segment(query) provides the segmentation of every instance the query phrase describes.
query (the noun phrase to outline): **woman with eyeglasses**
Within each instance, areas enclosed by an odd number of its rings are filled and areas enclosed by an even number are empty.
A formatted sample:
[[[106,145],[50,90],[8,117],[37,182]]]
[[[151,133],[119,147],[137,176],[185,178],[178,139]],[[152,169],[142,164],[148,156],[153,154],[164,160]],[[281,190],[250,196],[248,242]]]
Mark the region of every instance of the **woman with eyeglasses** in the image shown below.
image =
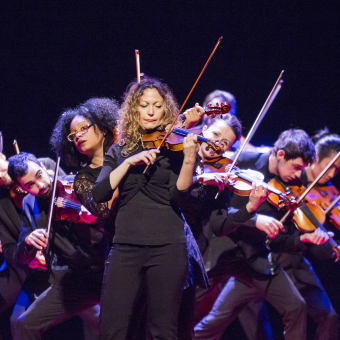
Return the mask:
[[[92,188],[100,172],[106,151],[114,143],[114,130],[116,126],[116,122],[118,107],[116,101],[108,98],[92,98],[74,109],[68,110],[61,115],[53,131],[50,141],[50,143],[54,151],[61,156],[61,160],[69,167],[79,170],[74,181],[74,186],[75,192],[79,200],[94,216],[98,217],[98,222],[101,228],[112,218],[113,212],[111,208],[112,200],[101,203],[95,203],[92,199]]]

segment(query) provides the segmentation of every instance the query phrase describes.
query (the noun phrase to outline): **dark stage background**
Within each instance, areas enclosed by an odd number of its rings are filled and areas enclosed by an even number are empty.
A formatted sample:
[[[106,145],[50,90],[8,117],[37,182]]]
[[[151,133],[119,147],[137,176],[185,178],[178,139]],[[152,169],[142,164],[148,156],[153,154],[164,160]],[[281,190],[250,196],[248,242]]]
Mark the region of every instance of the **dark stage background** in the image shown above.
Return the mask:
[[[142,72],[163,79],[173,90],[180,104],[183,102],[217,41],[220,36],[225,37],[188,102],[187,108],[202,102],[207,94],[216,89],[226,90],[234,94],[237,100],[237,114],[243,123],[245,135],[251,126],[282,69],[284,69],[284,85],[252,140],[255,145],[266,144],[271,145],[282,131],[289,128],[303,128],[310,134],[327,125],[332,132],[340,133],[339,119],[340,103],[340,6],[339,1],[241,1],[112,1],[61,1],[21,1],[1,2],[0,10],[0,128],[4,136],[4,152],[8,157],[15,153],[11,144],[14,138],[18,140],[20,150],[31,152],[37,155],[54,157],[49,148],[49,137],[59,115],[67,108],[73,107],[93,96],[105,96],[120,99],[129,82],[136,77],[134,51],[139,48]]]

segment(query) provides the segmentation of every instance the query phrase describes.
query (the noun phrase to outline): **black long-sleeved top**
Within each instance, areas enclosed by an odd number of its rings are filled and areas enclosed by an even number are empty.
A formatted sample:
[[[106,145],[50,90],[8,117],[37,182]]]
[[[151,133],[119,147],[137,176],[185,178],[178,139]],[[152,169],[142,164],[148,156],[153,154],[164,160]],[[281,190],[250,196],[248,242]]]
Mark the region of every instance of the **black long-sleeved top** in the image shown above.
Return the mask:
[[[90,213],[98,218],[96,222],[100,230],[114,234],[114,227],[113,222],[115,214],[116,209],[112,208],[111,210],[109,207],[108,202],[98,203],[94,202],[92,190],[95,183],[101,171],[102,167],[92,168],[88,165],[81,169],[80,169],[74,179],[74,187],[75,193],[77,197],[81,203]]]
[[[45,271],[39,268],[33,270],[28,265],[21,262],[18,252],[17,245],[21,231],[21,226],[22,210],[17,207],[10,196],[9,190],[2,188],[0,190],[0,239],[2,243],[3,253],[1,254],[6,262],[6,266],[2,262],[0,272],[0,276],[17,275],[20,283],[25,284],[24,289],[28,289],[38,295],[48,287],[48,278]],[[13,270],[7,270],[9,266]]]
[[[245,205],[237,209],[230,207],[230,193],[227,187],[215,198],[219,190],[217,186],[214,186],[198,184],[195,175],[194,182],[190,190],[191,194],[189,198],[182,204],[182,210],[186,220],[191,228],[199,246],[202,256],[205,252],[213,235],[218,236],[222,236],[230,233],[237,229],[238,227],[250,219],[254,214],[247,211]],[[202,170],[202,158],[197,154],[196,167],[196,172]]]
[[[273,258],[277,260],[286,271],[294,282],[295,282],[300,275],[299,281],[304,280],[309,282],[315,285],[315,274],[309,270],[309,265],[304,259],[303,255],[306,250],[311,247],[320,247],[311,244],[302,242],[300,239],[301,232],[297,230],[292,221],[288,218],[284,224],[285,232],[281,231],[274,239],[270,239],[269,246],[274,255]],[[267,237],[265,233],[256,229],[250,229],[245,227],[241,227],[236,231],[244,256],[253,263],[253,267],[257,269],[265,267],[269,251],[268,246],[265,241]],[[269,160],[270,154],[264,154],[248,152],[243,152],[238,160],[238,164],[241,169],[250,169],[260,171],[264,176],[264,181],[268,183],[276,175],[269,173]],[[279,220],[286,214],[285,208],[281,211],[272,205],[267,200],[261,204],[256,213],[274,217]],[[244,204],[246,199],[235,195],[230,203],[234,206]],[[256,223],[256,216],[245,224]]]
[[[21,229],[21,209],[17,208],[11,198],[9,190],[4,188],[0,188],[0,238],[2,245],[2,252],[1,257],[3,257],[3,261],[0,260],[1,265],[0,266],[3,270],[0,272],[6,272],[4,261],[6,261],[6,265],[9,265],[16,269],[18,275],[22,281],[26,278],[27,272],[29,272],[29,268],[25,265],[18,261],[17,250],[17,244],[19,237]]]
[[[154,164],[150,166],[146,174],[144,175],[145,164],[130,167],[118,186],[120,195],[117,205],[117,215],[115,223],[115,232],[114,243],[122,243],[148,245],[160,245],[170,243],[185,243],[184,222],[179,207],[188,194],[187,192],[180,192],[177,188],[176,184],[183,161],[183,155],[181,151],[175,152],[162,148]],[[117,143],[107,151],[101,172],[93,188],[93,197],[95,202],[105,202],[110,200],[114,191],[110,184],[110,173],[126,160],[122,155],[122,147]],[[136,154],[144,150],[140,144],[131,155]]]

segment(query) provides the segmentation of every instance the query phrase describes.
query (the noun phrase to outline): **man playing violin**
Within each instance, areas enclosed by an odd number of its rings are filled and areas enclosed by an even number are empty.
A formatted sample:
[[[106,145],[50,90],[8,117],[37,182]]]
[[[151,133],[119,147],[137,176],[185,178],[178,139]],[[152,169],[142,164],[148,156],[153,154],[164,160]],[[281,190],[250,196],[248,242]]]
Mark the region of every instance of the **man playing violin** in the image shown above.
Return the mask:
[[[34,258],[32,262],[25,266],[17,260],[17,244],[21,229],[21,215],[22,211],[20,206],[18,206],[21,202],[22,197],[12,197],[16,192],[16,185],[8,174],[8,162],[3,154],[0,153],[0,238],[2,245],[0,277],[0,316],[7,309],[15,304],[11,319],[11,327],[13,339],[15,336],[15,331],[16,321],[20,314],[25,311],[34,299],[34,294],[39,294],[48,287],[47,277],[45,271],[33,271],[32,268],[42,267],[46,264],[43,257],[38,256]]]
[[[89,322],[94,322],[89,309],[99,303],[104,264],[109,245],[109,241],[100,230],[95,229],[92,225],[81,223],[75,223],[71,221],[52,221],[51,230],[49,238],[45,230],[48,213],[49,198],[52,192],[52,179],[32,154],[23,153],[10,157],[8,173],[13,180],[29,193],[23,201],[23,225],[19,240],[17,259],[24,264],[30,263],[38,251],[43,251],[49,245],[47,266],[51,269],[50,280],[53,284],[44,293],[40,295],[25,313],[20,316],[17,327],[17,339],[40,339],[43,332],[75,315],[79,314]],[[91,327],[97,327],[96,322]]]
[[[317,177],[323,170],[331,161],[334,157],[340,150],[340,136],[335,134],[330,134],[326,133],[321,135],[321,136],[315,143],[316,154],[316,158],[314,162],[303,169],[300,177],[301,181],[304,186],[308,186],[308,184],[314,181]],[[320,186],[325,185],[335,177],[338,173],[340,169],[340,158],[335,161],[335,162],[331,167],[319,181],[318,183]]]
[[[334,178],[338,173],[340,169],[340,158],[338,158],[326,173],[325,173],[307,196],[308,200],[317,204],[324,210],[327,215],[327,226],[336,231],[340,228],[340,218],[339,203],[335,202],[334,208],[330,207],[340,194],[340,192],[332,182]],[[300,179],[303,186],[308,187],[318,176],[332,160],[340,150],[340,136],[335,134],[329,134],[327,128],[312,138],[317,141],[315,145],[316,151],[316,160],[309,166],[308,166],[302,171]]]
[[[313,270],[305,265],[305,261],[301,252],[299,257],[290,256],[291,260],[294,264],[294,276],[299,278],[299,285],[304,292],[304,298],[306,299],[308,311],[318,325],[315,339],[337,339],[338,333],[338,317],[324,289],[321,285]],[[316,154],[316,158],[314,162],[302,170],[300,179],[303,186],[308,187],[318,176],[331,161],[340,150],[340,136],[323,131],[315,144]],[[331,181],[338,174],[340,167],[340,159],[337,159],[331,167],[319,181],[307,196],[307,200],[315,203],[324,209],[340,194]],[[334,276],[338,275],[338,265],[334,265],[333,261],[324,261],[320,262],[320,259],[331,259],[333,251],[329,243],[317,247],[312,245],[308,246],[308,253],[315,269],[320,276],[326,288],[334,284]],[[324,225],[326,228],[337,232],[336,228],[338,219],[331,214],[327,219]],[[325,272],[328,274],[322,276]]]
[[[254,228],[245,227],[255,224],[259,213],[280,219],[283,214],[265,200],[258,209],[255,216],[235,231],[235,241],[239,245],[236,249],[236,256],[242,259],[243,266],[239,265],[239,273],[229,280],[217,300],[212,310],[195,328],[195,335],[197,339],[211,339],[220,335],[227,326],[246,305],[261,297],[265,299],[275,307],[283,317],[285,329],[285,339],[305,339],[306,317],[305,303],[301,295],[288,276],[274,260],[266,245],[266,235]],[[314,160],[314,146],[306,133],[301,130],[289,130],[281,134],[270,154],[243,153],[238,160],[239,167],[245,169],[249,168],[261,172],[266,182],[277,176],[286,182],[300,177],[302,169]],[[308,235],[301,235],[299,239],[293,240],[293,245],[304,246],[305,242],[310,242],[319,244],[327,241],[328,236],[320,230]],[[228,270],[230,265],[229,254],[223,254],[218,261],[217,267],[211,270],[216,275],[222,271],[223,266]],[[234,195],[231,201],[231,206],[238,207],[242,206],[247,202],[247,198]]]
[[[327,253],[330,259],[332,252],[331,247],[329,243],[318,246],[326,242],[329,238],[327,234],[318,228],[314,232],[302,234],[297,230],[293,224],[289,222],[285,224],[286,232],[271,242],[271,249],[276,252],[275,257],[285,270],[305,300],[308,314],[317,324],[317,327],[314,338],[319,340],[324,339],[338,339],[338,317],[324,289],[309,262],[304,256],[307,251],[318,257],[324,257]],[[305,185],[314,180],[333,158],[340,149],[340,138],[337,136],[323,138],[315,145],[316,155],[315,159],[296,173],[290,179],[295,183],[299,184],[299,180]],[[324,185],[338,173],[340,162],[338,159],[320,180],[318,185]]]

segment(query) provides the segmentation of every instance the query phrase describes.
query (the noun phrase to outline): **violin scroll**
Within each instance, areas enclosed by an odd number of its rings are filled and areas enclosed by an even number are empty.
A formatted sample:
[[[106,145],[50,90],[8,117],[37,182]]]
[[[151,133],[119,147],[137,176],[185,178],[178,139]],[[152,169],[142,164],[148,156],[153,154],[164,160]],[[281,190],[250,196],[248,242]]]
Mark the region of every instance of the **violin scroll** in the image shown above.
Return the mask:
[[[207,105],[207,107],[205,110],[205,114],[209,116],[213,116],[211,117],[215,119],[216,115],[220,115],[220,116],[222,120],[222,115],[230,112],[231,110],[231,106],[230,104],[226,102],[222,102],[220,106],[218,102],[217,101],[214,107],[210,101]]]

